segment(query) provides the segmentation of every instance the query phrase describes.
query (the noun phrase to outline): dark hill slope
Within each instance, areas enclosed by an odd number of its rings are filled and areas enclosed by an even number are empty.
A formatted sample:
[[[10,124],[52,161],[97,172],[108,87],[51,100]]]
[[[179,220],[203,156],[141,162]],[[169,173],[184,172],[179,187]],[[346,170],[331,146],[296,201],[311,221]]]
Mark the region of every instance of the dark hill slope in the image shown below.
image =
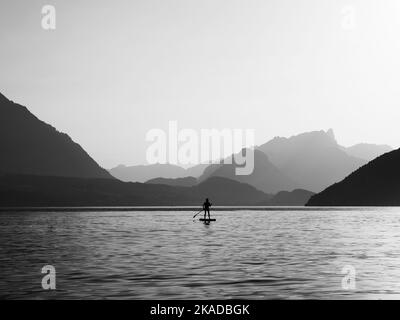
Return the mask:
[[[400,206],[400,149],[393,151],[385,154],[379,157],[357,170],[342,181],[331,186],[320,193],[313,196],[307,204],[309,206]]]
[[[89,178],[113,178],[107,171],[103,169],[76,143],[67,135],[58,131],[54,128],[35,117],[26,107],[14,103],[0,94],[0,172],[4,173],[21,174],[28,174],[52,176],[78,177]]]

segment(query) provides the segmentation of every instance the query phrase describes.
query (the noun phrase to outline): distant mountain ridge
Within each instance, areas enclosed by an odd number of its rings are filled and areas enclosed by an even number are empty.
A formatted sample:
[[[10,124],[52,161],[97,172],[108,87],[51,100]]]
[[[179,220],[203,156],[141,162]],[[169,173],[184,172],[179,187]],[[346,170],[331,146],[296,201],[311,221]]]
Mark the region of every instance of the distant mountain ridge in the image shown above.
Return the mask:
[[[199,178],[199,182],[213,176],[221,176],[251,185],[267,193],[275,193],[281,191],[292,191],[296,189],[303,189],[318,193],[330,185],[339,181],[368,162],[368,159],[379,156],[391,147],[371,144],[362,144],[347,148],[343,147],[337,143],[333,129],[302,133],[288,138],[277,137],[260,146],[255,149],[255,164],[254,172],[249,176],[237,176],[234,170],[236,165],[213,164],[206,168]],[[361,156],[356,158],[355,154]]]
[[[0,95],[0,148],[1,152],[0,163],[0,173],[46,175],[53,176],[96,178],[103,178],[114,179],[111,175],[94,161],[79,144],[75,143],[69,136],[56,130],[56,129],[35,117],[28,109],[7,99],[4,95]]]
[[[345,147],[342,149],[350,155],[368,161],[368,162],[388,152],[393,151],[393,150],[394,149],[387,145],[380,145],[364,143],[360,143],[346,148]]]
[[[251,185],[266,193],[274,193],[282,191],[291,191],[295,189],[303,189],[315,192],[320,192],[330,185],[339,181],[375,157],[380,155],[391,149],[389,146],[368,144],[361,144],[346,148],[337,143],[333,129],[302,133],[288,138],[277,137],[260,146],[255,149],[255,165],[254,172],[248,176],[240,176],[235,173],[236,166],[232,164],[215,163],[210,165],[204,164],[187,169],[169,164],[125,167],[119,166],[109,171],[113,176],[123,181],[130,181],[145,182],[150,180],[161,182],[156,178],[169,179],[184,178],[190,176],[197,178],[200,183],[213,176],[219,176]],[[162,183],[175,185],[183,182],[185,180],[162,180]]]
[[[255,149],[255,153],[254,172],[248,176],[239,176],[235,174],[236,165],[218,164],[213,164],[206,168],[202,176],[199,177],[199,181],[203,181],[208,178],[214,176],[222,176],[234,180],[249,184],[266,193],[275,193],[281,191],[292,191],[295,189],[302,189],[309,190],[313,192],[319,192],[333,183],[337,182],[367,162],[366,160],[360,159],[352,156],[343,150],[341,146],[337,143],[333,130],[331,129],[327,131],[316,131],[304,133],[287,138],[277,137],[260,146]]]
[[[283,191],[279,192],[275,195],[269,200],[259,204],[261,205],[274,206],[304,206],[314,194],[314,193],[306,190],[300,189],[296,189],[290,192],[286,191]]]
[[[116,167],[109,170],[109,173],[116,178],[122,181],[127,182],[145,182],[151,179],[158,178],[173,178],[180,177],[185,174],[185,169],[179,166],[170,164],[154,164],[152,165],[144,165],[130,166],[120,165]]]
[[[95,206],[199,206],[199,209],[207,196],[215,206],[255,205],[272,197],[260,191],[251,186],[227,179],[218,177],[214,177],[192,187],[177,187],[159,184],[128,183],[113,179],[90,179],[65,177],[20,175],[5,175],[0,177],[0,207],[39,207],[64,206],[68,207]]]
[[[273,164],[288,176],[297,183],[295,187],[317,192],[321,191],[333,183],[340,181],[346,176],[366,163],[366,161],[349,155],[339,146],[336,140],[332,129],[325,131],[317,131],[309,132],[286,138],[277,137],[257,148],[267,155]]]
[[[145,182],[152,179],[160,178],[171,179],[182,178],[191,176],[196,178],[202,174],[204,170],[208,165],[206,164],[201,164],[185,169],[177,165],[170,164],[165,164],[138,165],[130,166],[120,165],[116,167],[109,170],[109,173],[116,178],[122,181],[129,182]]]
[[[219,176],[240,182],[248,184],[266,193],[275,193],[284,190],[292,190],[297,184],[289,178],[285,173],[280,170],[270,161],[268,156],[259,150],[254,150],[254,171],[249,175],[237,175],[235,170],[237,166],[234,163],[230,164],[213,164],[206,168],[202,176],[199,177],[199,181],[203,181],[211,177]]]
[[[198,181],[196,178],[192,177],[185,177],[183,178],[159,178],[151,179],[145,182],[147,184],[162,184],[172,186],[174,186],[189,187],[197,185]]]

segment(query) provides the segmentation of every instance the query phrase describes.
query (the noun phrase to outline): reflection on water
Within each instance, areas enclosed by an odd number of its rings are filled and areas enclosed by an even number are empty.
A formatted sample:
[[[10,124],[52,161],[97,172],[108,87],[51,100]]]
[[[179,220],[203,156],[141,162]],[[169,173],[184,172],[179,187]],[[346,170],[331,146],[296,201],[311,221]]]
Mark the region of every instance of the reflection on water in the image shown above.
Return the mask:
[[[285,298],[400,298],[400,209],[392,208],[339,210],[331,209],[312,210],[226,211],[214,212],[217,222],[208,225],[192,220],[193,212],[173,211],[136,212],[132,211],[94,212],[0,212],[0,298],[55,299],[106,298],[119,299],[211,299],[244,298],[256,299]],[[56,291],[44,291],[41,286],[41,267],[49,264],[56,268]],[[342,289],[342,268],[347,265],[353,266],[356,271],[356,288],[351,290]]]

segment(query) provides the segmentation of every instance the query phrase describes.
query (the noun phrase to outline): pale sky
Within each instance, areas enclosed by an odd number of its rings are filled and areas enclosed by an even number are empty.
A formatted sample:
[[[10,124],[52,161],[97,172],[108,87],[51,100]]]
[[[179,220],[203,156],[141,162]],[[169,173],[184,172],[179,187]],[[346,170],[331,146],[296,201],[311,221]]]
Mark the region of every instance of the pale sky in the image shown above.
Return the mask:
[[[0,0],[0,91],[9,98],[26,106],[38,117],[71,136],[102,166],[109,168],[122,163],[129,165],[145,163],[146,148],[150,145],[145,139],[146,132],[154,128],[167,129],[169,120],[177,120],[180,128],[205,129],[241,128],[255,130],[256,144],[261,144],[276,136],[288,136],[306,131],[334,128],[338,142],[347,145],[363,142],[388,144],[396,148],[400,147],[400,0],[360,0],[356,1],[332,0],[144,0],[76,0],[72,1],[36,0]],[[56,31],[46,31],[41,28],[42,5],[56,6]],[[353,24],[347,19],[353,10],[354,14]]]

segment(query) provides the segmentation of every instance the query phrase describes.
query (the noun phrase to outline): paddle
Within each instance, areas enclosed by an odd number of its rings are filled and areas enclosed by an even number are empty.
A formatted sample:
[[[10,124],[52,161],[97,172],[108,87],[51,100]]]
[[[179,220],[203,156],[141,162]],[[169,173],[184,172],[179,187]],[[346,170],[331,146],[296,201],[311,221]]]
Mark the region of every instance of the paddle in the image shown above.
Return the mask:
[[[203,209],[201,210],[193,216],[193,219],[199,214],[203,211]]]

